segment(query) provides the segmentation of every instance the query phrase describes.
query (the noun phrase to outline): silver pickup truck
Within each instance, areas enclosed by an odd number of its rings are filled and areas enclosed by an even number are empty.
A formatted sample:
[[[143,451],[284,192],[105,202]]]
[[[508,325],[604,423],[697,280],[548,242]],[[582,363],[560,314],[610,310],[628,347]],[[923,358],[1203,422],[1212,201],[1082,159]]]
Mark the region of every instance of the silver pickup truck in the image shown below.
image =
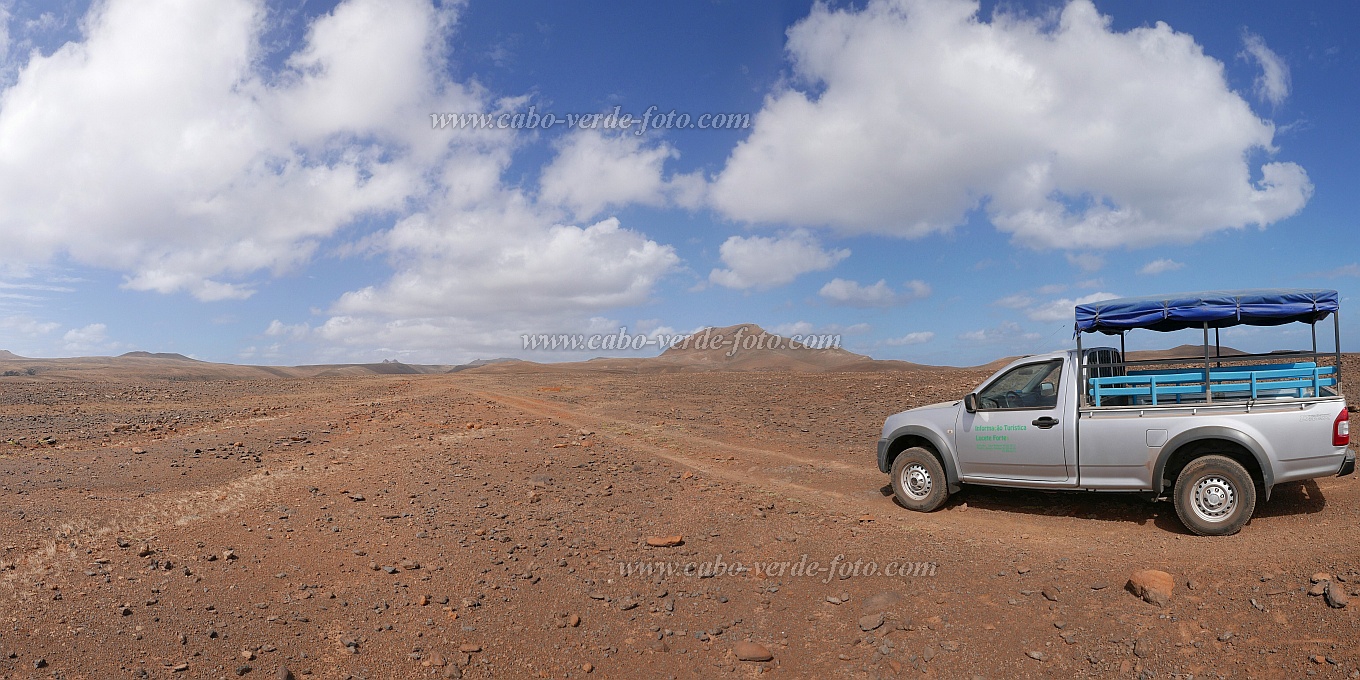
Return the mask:
[[[1354,472],[1355,454],[1349,448],[1349,414],[1340,386],[1338,295],[1330,290],[1273,289],[1203,293],[1111,300],[1077,307],[1077,349],[1025,357],[1011,363],[960,400],[916,408],[887,418],[878,445],[878,469],[889,474],[896,499],[909,510],[932,511],[967,484],[1061,490],[1135,492],[1160,501],[1168,494],[1186,528],[1202,536],[1235,534],[1252,516],[1258,497],[1267,502],[1275,484]],[[1294,322],[1308,323],[1313,329],[1312,351],[1222,355],[1209,332],[1239,324],[1271,326]],[[1123,339],[1129,330],[1175,331],[1203,328],[1204,356],[1126,361]],[[1336,341],[1331,352],[1318,352],[1316,324],[1331,315]],[[1120,347],[1081,348],[1082,333],[1119,335]]]

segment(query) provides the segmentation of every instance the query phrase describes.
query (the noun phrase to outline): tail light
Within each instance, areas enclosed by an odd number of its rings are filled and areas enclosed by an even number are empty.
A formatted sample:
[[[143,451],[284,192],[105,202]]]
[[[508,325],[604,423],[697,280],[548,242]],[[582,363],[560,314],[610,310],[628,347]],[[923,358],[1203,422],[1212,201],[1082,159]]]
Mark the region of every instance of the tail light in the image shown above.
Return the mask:
[[[1347,446],[1350,440],[1349,427],[1349,415],[1347,410],[1343,408],[1337,417],[1334,422],[1332,436],[1332,446]]]

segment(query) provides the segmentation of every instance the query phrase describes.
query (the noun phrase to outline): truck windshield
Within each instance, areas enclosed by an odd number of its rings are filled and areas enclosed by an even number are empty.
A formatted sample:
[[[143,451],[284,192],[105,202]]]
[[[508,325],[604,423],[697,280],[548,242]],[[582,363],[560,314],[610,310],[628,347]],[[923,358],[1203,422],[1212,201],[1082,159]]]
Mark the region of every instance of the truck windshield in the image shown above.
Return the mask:
[[[1057,388],[1062,366],[1062,359],[1019,366],[1005,373],[978,392],[978,406],[982,409],[1051,409],[1057,406]]]

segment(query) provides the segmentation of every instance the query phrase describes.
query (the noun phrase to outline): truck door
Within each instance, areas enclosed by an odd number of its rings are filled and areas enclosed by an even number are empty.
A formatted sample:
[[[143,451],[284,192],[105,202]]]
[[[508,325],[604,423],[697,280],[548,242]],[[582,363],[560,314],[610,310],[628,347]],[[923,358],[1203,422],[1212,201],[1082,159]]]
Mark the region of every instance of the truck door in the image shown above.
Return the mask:
[[[1060,484],[1073,478],[1067,462],[1063,422],[1068,392],[1061,383],[1063,360],[1053,359],[1018,365],[984,386],[976,393],[977,409],[973,414],[961,409],[957,428],[956,441],[961,477]]]

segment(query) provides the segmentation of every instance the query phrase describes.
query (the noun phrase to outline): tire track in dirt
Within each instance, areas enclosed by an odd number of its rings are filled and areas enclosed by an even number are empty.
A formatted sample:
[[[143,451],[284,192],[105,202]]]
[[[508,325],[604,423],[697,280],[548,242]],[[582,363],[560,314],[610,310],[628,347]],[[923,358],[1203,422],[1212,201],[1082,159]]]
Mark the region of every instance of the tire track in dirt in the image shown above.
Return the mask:
[[[591,429],[615,443],[680,463],[725,480],[791,495],[831,513],[846,515],[875,515],[878,525],[912,533],[959,532],[981,541],[996,540],[1010,542],[1023,535],[1026,540],[1059,548],[1084,539],[1108,541],[1136,540],[1137,533],[1110,535],[1109,522],[1066,522],[1064,532],[1052,532],[1051,515],[1003,509],[961,513],[945,510],[922,514],[903,509],[889,496],[880,495],[888,479],[872,466],[855,466],[837,461],[825,461],[775,450],[733,444],[672,429],[656,433],[654,427],[626,419],[613,417],[595,410],[527,396],[463,386],[469,395],[502,404],[540,417],[551,418],[575,427]],[[1107,512],[1099,497],[1078,494],[1062,497],[1064,514],[1072,508]],[[799,472],[815,476],[816,484],[781,477],[790,462],[811,468]],[[735,460],[703,455],[704,450],[729,452]],[[984,488],[983,494],[998,493]],[[742,466],[734,470],[731,461]],[[1047,500],[1047,494],[1035,500]]]
[[[893,507],[890,500],[871,502],[861,495],[867,491],[876,492],[883,485],[877,472],[835,461],[824,461],[773,450],[736,445],[680,431],[653,432],[651,426],[605,415],[588,409],[568,407],[548,400],[468,388],[462,388],[470,395],[498,403],[541,417],[551,418],[574,427],[590,429],[619,445],[644,451],[731,482],[761,487],[795,495],[825,510],[838,513],[884,512],[885,505]],[[811,468],[807,472],[827,483],[814,486],[778,476],[791,463]],[[725,451],[736,455],[722,458],[702,455],[698,451]],[[737,470],[724,463],[744,463],[748,468]],[[764,472],[753,471],[760,467],[769,468]],[[838,477],[833,483],[831,475]]]

